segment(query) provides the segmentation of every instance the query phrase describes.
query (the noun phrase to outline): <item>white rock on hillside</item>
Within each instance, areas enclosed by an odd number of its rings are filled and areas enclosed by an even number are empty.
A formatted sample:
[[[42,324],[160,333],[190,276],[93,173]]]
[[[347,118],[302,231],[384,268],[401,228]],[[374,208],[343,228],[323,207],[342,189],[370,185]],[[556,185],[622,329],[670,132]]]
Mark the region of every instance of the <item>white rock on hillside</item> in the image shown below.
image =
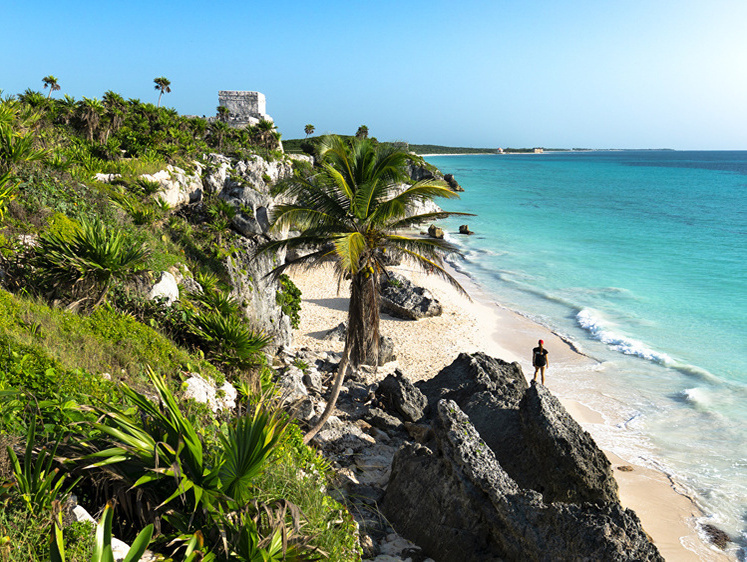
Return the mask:
[[[161,298],[165,299],[165,303],[170,306],[174,302],[180,298],[178,283],[174,275],[168,271],[164,271],[157,282],[153,285],[148,294],[148,300],[154,300],[157,298]]]
[[[145,174],[140,177],[153,182],[157,182],[160,186],[160,190],[154,195],[173,208],[179,207],[201,199],[203,187],[201,178],[202,168],[199,163],[195,162],[196,170],[193,174],[189,175],[183,169],[170,165],[168,165],[166,170],[161,170],[153,174]]]
[[[214,412],[226,409],[234,409],[236,405],[237,391],[230,383],[226,382],[220,388],[216,389],[215,385],[193,372],[189,379],[185,380],[184,387],[183,399],[193,399],[198,402],[207,404],[210,409]]]

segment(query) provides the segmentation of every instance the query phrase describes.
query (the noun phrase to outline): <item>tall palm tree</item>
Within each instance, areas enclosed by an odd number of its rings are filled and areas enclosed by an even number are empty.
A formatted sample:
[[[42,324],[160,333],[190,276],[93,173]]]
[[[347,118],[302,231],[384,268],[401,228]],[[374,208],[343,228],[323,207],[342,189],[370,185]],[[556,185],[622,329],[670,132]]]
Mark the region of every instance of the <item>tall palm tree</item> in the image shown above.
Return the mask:
[[[81,101],[78,104],[78,116],[80,120],[84,125],[86,129],[88,140],[93,141],[94,132],[96,131],[105,112],[105,106],[96,98],[89,98],[83,97]]]
[[[162,76],[154,79],[155,87],[156,90],[160,90],[160,92],[158,100],[157,107],[160,107],[161,96],[165,93],[170,93],[171,91],[170,86],[170,82],[167,78]]]
[[[273,227],[290,227],[300,232],[297,236],[265,244],[260,251],[313,247],[315,251],[276,267],[270,274],[278,276],[289,268],[298,266],[313,267],[329,261],[334,262],[339,284],[349,279],[351,288],[348,315],[348,330],[342,359],[338,368],[331,397],[319,422],[304,438],[307,443],[322,427],[332,412],[349,362],[354,368],[365,362],[377,364],[379,336],[379,296],[381,275],[386,273],[386,259],[389,254],[408,258],[417,265],[444,278],[463,293],[461,286],[443,267],[443,253],[457,250],[444,240],[412,236],[402,231],[414,225],[463,213],[438,212],[414,215],[416,205],[435,197],[458,198],[443,181],[425,180],[402,189],[405,165],[413,156],[390,145],[377,145],[367,139],[354,138],[347,141],[335,136],[325,138],[319,147],[322,169],[309,177],[295,176],[283,187],[296,202],[278,206],[273,213]]]
[[[59,119],[67,126],[75,113],[77,103],[73,96],[65,94],[63,98],[56,101],[58,110],[57,114]]]
[[[265,148],[271,150],[278,147],[279,136],[275,133],[276,125],[271,121],[267,119],[261,119],[254,127],[258,144],[259,144]]]
[[[308,137],[308,136],[314,133],[315,129],[314,125],[310,124],[307,124],[304,129],[306,136],[307,139]]]
[[[217,106],[217,115],[219,120],[223,122],[227,122],[230,114],[230,110],[225,106]]]
[[[52,91],[57,91],[61,89],[58,83],[58,79],[52,75],[48,75],[41,80],[44,82],[44,88],[49,87],[49,92],[47,98],[51,96]]]
[[[107,130],[105,136],[105,140],[108,140],[109,134],[112,132],[116,133],[122,125],[125,115],[126,103],[123,97],[119,94],[110,90],[104,93],[104,95],[102,100],[106,115],[108,119],[109,128]]]

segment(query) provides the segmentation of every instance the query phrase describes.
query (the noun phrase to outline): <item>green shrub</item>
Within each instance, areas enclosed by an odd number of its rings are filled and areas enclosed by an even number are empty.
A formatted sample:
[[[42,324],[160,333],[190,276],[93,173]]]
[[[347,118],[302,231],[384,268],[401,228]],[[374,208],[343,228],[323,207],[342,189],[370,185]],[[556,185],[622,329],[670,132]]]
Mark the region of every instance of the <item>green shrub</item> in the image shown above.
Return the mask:
[[[297,329],[300,323],[301,297],[301,291],[286,274],[282,274],[279,279],[280,288],[276,293],[276,303],[281,306],[281,311],[290,318],[292,328]]]
[[[329,463],[315,450],[303,444],[303,434],[296,424],[290,424],[287,429],[285,437],[280,446],[276,448],[264,472],[255,482],[255,491],[260,501],[267,501],[277,497],[282,497],[298,506],[305,517],[305,532],[315,538],[311,543],[326,553],[326,560],[341,562],[360,561],[362,554],[357,539],[357,525],[346,507],[337,502],[326,493],[330,471]]]
[[[90,221],[84,220],[79,228],[68,238],[49,232],[42,237],[39,243],[35,264],[43,284],[51,290],[58,298],[63,297],[70,300],[86,301],[96,308],[104,301],[113,282],[128,280],[142,274],[150,254],[149,249],[138,240],[125,237],[121,232],[108,228],[99,220]]]

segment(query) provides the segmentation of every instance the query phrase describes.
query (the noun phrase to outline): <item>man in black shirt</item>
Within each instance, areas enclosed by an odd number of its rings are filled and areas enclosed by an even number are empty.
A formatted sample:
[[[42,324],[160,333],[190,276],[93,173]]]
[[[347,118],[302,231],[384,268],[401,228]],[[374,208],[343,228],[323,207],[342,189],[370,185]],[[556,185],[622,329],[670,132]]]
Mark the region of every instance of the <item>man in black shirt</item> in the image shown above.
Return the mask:
[[[548,365],[548,351],[543,346],[543,340],[539,340],[538,347],[533,348],[533,365],[535,369],[533,380],[536,382],[538,372],[541,372],[541,383],[545,385],[545,371]]]

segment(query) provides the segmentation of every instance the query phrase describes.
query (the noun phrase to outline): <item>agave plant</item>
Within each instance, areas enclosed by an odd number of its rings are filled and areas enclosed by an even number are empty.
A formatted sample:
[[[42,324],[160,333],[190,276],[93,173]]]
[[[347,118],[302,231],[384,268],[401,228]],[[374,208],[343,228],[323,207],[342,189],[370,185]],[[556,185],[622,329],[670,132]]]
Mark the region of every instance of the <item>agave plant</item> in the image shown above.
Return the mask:
[[[91,562],[114,562],[114,556],[112,546],[112,533],[113,505],[109,502],[106,506],[96,529],[94,548]],[[154,529],[153,525],[149,525],[140,532],[132,543],[122,562],[138,562],[141,558],[150,543]],[[50,562],[65,562],[65,548],[62,531],[61,513],[58,507],[52,531]]]
[[[213,311],[208,311],[191,318],[191,331],[199,340],[208,357],[212,360],[229,368],[245,369],[257,366],[260,362],[259,354],[272,341],[272,337],[253,330],[236,314],[228,315]]]
[[[45,513],[51,508],[53,502],[58,500],[64,502],[80,479],[75,480],[72,484],[65,485],[66,475],[59,473],[59,469],[53,468],[53,464],[59,442],[55,443],[50,451],[43,447],[34,460],[33,450],[36,436],[36,423],[33,419],[27,431],[27,441],[22,467],[17,456],[11,447],[6,447],[13,470],[15,485],[28,510],[32,513],[38,515]]]
[[[191,531],[199,507],[202,513],[235,509],[250,498],[251,484],[285,431],[286,426],[277,413],[268,412],[264,407],[257,407],[252,415],[238,418],[219,442],[219,446],[213,454],[206,450],[193,424],[180,410],[173,395],[169,390],[163,378],[150,372],[150,377],[158,394],[162,407],[155,404],[145,396],[124,385],[123,391],[138,410],[124,411],[113,408],[96,408],[104,419],[93,426],[113,438],[114,446],[90,454],[84,458],[94,461],[87,469],[105,468],[116,473],[117,477],[136,488],[148,487],[152,494],[162,493],[155,511],[183,533]],[[181,502],[178,510],[170,503],[176,501]]]
[[[123,281],[142,275],[150,255],[149,249],[138,241],[128,238],[122,233],[108,229],[101,221],[95,220],[91,222],[84,221],[70,238],[54,233],[48,233],[41,238],[36,257],[35,264],[39,271],[42,281],[50,290],[50,296],[67,296],[82,301],[93,301],[93,308],[98,307],[105,299],[110,288],[115,281]]]

